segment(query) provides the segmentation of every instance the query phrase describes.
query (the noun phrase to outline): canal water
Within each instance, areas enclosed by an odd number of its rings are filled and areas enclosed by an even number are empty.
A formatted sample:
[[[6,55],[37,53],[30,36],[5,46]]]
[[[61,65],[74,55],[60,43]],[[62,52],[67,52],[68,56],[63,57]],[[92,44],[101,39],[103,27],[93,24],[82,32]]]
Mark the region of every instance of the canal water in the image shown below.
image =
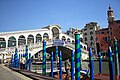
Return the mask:
[[[39,73],[42,73],[42,62],[38,64],[32,64],[31,71]],[[102,61],[102,73],[107,74],[109,74],[109,65],[108,61]],[[95,74],[98,73],[99,73],[99,62],[98,61],[94,61],[94,70]],[[82,69],[88,69],[88,66],[89,62],[87,61],[82,61]],[[51,65],[50,61],[48,62],[47,63],[46,68],[47,66],[47,71],[48,73],[51,72],[50,67],[51,69]],[[57,64],[56,66],[56,62],[54,62],[54,70],[56,73],[58,66],[56,69]],[[63,62],[63,66],[62,64],[63,68],[63,71],[65,71],[64,66],[64,60]],[[119,68],[120,70],[120,61],[119,63]],[[114,64],[114,63],[113,62],[113,64]],[[120,72],[120,71],[119,71],[119,72]]]

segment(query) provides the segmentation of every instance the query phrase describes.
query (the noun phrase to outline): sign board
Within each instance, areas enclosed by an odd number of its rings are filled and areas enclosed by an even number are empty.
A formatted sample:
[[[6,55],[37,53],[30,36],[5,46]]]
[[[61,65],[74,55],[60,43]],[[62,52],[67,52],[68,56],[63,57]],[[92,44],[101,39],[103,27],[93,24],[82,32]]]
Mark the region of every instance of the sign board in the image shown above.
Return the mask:
[[[64,41],[60,40],[53,40],[53,46],[63,46],[64,45]]]

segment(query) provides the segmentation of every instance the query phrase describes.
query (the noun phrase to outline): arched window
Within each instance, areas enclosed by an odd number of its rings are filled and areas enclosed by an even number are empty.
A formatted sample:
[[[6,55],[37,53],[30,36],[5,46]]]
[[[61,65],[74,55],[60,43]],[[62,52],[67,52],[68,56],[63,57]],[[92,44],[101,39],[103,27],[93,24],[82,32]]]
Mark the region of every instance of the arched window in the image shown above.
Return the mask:
[[[87,33],[84,33],[84,36],[87,36]]]
[[[95,44],[93,43],[92,41],[90,44],[91,46]]]
[[[16,38],[13,36],[11,36],[8,40],[8,47],[12,47],[16,46]]]
[[[49,37],[47,33],[44,33],[43,35],[43,39],[46,38],[46,40],[49,40]]]
[[[27,43],[28,44],[34,43],[34,36],[30,34],[29,36],[28,34]]]
[[[69,38],[68,37],[67,42],[71,42]]]
[[[91,36],[90,40],[93,40],[93,36]]]
[[[4,38],[0,38],[0,48],[6,48],[6,42]]]
[[[64,36],[62,36],[62,40],[64,40],[65,42],[66,38],[65,36]]]
[[[91,30],[90,35],[93,35],[93,32]]]
[[[87,41],[87,37],[85,37],[85,41]]]
[[[39,34],[37,34],[36,37],[36,43],[43,41],[42,40],[42,36]]]
[[[26,41],[25,36],[21,35],[20,35],[18,39],[18,45],[25,45],[26,43]]]

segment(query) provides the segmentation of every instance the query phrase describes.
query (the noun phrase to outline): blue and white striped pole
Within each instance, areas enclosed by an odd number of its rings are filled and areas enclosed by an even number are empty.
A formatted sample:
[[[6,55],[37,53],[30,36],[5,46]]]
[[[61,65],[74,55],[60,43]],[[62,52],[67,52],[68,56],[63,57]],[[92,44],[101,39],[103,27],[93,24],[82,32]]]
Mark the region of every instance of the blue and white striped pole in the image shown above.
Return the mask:
[[[111,47],[108,47],[109,60],[109,66],[110,76],[110,80],[114,80],[114,70],[113,63],[112,52]]]
[[[59,60],[60,70],[60,80],[62,80],[62,52],[60,50],[60,56]]]
[[[89,51],[89,56],[90,68],[90,80],[94,80],[94,62],[93,57],[92,48],[90,48]]]
[[[71,80],[74,80],[74,50],[72,50],[71,57]]]
[[[54,72],[53,74],[54,67],[53,56],[53,52],[51,52],[51,77],[54,77]]]

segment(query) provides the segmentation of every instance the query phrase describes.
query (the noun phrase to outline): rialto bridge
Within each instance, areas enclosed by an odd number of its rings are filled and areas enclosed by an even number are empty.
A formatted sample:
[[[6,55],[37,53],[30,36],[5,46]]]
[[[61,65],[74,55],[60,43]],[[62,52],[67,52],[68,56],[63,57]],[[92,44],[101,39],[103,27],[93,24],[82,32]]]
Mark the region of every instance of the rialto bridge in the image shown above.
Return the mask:
[[[58,48],[61,50],[65,50],[62,52],[66,52],[68,55],[68,53],[65,48],[66,48],[70,49],[67,51],[74,49],[74,45],[75,39],[71,37],[70,36],[63,33],[62,32],[61,27],[58,25],[50,25],[48,26],[41,28],[43,29],[27,30],[19,31],[5,32],[1,32],[0,35],[0,59],[6,59],[11,57],[11,53],[12,55],[15,51],[15,48],[18,48],[18,53],[20,54],[25,53],[25,45],[28,45],[29,49],[29,53],[33,53],[32,54],[33,57],[34,55],[42,50],[42,42],[44,38],[46,38],[47,46],[48,50],[47,48],[48,54],[52,49],[49,48],[53,46],[53,40],[61,40],[65,42],[66,43],[67,41],[67,45],[63,45],[64,48]],[[82,48],[82,52],[86,54],[88,53],[87,49],[87,45],[86,45],[82,42],[80,42]],[[81,34],[80,36],[81,40],[83,37]]]

